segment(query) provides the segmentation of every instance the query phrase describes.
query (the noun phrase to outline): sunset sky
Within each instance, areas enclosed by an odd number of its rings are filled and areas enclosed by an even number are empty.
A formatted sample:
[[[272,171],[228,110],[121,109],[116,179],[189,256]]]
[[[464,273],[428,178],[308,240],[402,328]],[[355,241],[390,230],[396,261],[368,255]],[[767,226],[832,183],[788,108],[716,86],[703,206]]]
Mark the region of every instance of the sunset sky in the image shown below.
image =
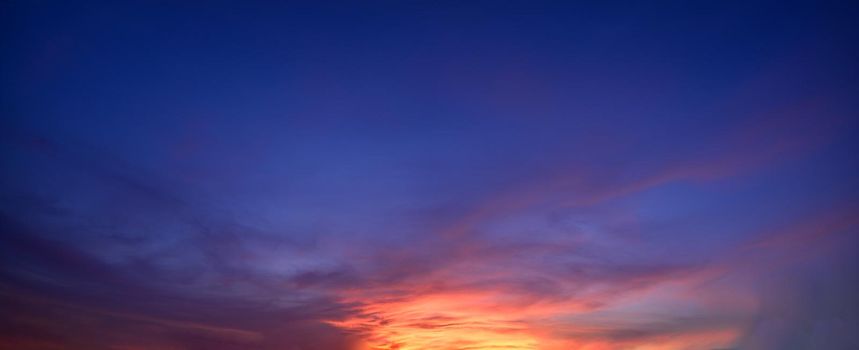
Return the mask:
[[[0,349],[215,350],[681,350],[859,349],[859,65],[859,3],[852,1],[641,1],[637,2],[445,1],[83,1],[7,0],[0,3]]]

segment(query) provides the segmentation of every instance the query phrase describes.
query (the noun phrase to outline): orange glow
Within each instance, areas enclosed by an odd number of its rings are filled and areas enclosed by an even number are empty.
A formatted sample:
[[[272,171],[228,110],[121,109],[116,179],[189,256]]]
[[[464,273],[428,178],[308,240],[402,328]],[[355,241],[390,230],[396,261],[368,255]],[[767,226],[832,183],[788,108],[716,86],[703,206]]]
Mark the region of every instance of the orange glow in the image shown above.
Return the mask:
[[[537,342],[526,324],[515,319],[513,315],[491,310],[487,303],[491,296],[487,294],[473,293],[475,294],[449,294],[431,295],[402,300],[377,303],[363,306],[361,316],[338,322],[330,322],[336,326],[361,333],[366,336],[368,349],[397,349],[401,350],[426,349],[536,349]]]
[[[635,350],[662,350],[721,347],[734,341],[739,334],[737,329],[723,328],[692,329],[686,332],[631,339],[612,337],[613,327],[633,326],[642,322],[634,320],[627,324],[600,325],[599,317],[590,318],[592,310],[585,309],[577,301],[563,301],[523,303],[504,303],[504,292],[475,290],[456,292],[432,292],[386,300],[382,298],[373,302],[365,302],[359,311],[359,316],[337,321],[328,321],[332,325],[356,334],[364,339],[364,350],[418,350],[427,349],[450,350],[492,350],[496,349],[519,350],[567,350],[571,349],[602,350],[621,348]],[[568,315],[583,316],[575,321],[557,321]],[[644,294],[637,294],[636,298],[649,298]]]

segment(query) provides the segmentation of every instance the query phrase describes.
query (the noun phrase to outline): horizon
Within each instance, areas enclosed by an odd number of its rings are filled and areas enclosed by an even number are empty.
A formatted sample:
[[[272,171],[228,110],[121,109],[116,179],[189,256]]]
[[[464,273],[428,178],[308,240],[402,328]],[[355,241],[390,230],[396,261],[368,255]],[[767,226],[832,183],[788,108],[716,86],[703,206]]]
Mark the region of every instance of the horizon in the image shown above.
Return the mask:
[[[9,1],[0,4],[3,27],[0,211],[0,349],[513,350],[680,350],[859,349],[859,205],[857,184],[859,9],[856,2],[617,2],[465,1],[292,2],[232,1]]]

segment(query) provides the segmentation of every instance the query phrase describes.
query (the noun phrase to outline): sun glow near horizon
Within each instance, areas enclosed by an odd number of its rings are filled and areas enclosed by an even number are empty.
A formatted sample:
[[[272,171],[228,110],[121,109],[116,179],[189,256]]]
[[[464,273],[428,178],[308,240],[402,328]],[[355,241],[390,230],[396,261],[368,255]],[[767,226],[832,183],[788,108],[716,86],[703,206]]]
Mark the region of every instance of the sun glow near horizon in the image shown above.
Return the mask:
[[[606,317],[599,307],[586,307],[581,300],[572,299],[513,303],[500,291],[475,290],[475,291],[439,292],[375,299],[367,295],[351,297],[348,302],[361,305],[353,317],[327,323],[361,338],[361,346],[367,350],[423,350],[427,349],[450,350],[607,350],[620,348],[636,350],[657,350],[696,347],[721,347],[732,344],[741,332],[737,327],[709,326],[672,334],[668,337],[647,335],[645,331],[632,331],[628,334],[614,333],[618,330],[658,321]],[[661,295],[661,290],[650,293],[637,293],[626,302],[621,298],[615,300],[621,310],[641,308],[635,304],[644,299],[646,303],[657,295],[662,298],[682,298],[678,295]]]

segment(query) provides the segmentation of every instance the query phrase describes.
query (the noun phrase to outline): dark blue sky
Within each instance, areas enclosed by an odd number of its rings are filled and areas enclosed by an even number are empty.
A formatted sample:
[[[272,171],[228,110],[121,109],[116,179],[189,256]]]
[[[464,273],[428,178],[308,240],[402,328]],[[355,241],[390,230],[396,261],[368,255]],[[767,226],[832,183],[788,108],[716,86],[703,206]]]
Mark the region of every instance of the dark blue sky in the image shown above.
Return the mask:
[[[0,307],[0,345],[17,348],[192,349],[540,349],[846,349],[859,346],[857,303],[857,160],[858,6],[850,2],[446,2],[412,1],[350,2],[180,1],[68,2],[14,0],[2,2],[0,234]]]

